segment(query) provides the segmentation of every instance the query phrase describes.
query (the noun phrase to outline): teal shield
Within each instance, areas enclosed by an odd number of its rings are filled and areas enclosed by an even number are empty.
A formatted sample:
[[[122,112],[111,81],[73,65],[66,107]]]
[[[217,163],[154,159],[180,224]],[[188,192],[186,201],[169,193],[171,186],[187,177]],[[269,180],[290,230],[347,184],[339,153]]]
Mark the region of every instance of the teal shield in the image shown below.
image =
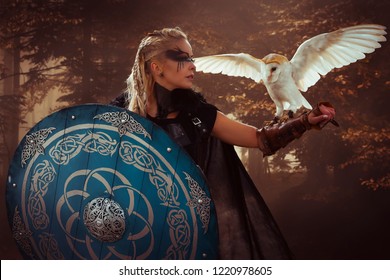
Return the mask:
[[[64,109],[50,115],[34,126],[22,140],[16,151],[9,169],[6,191],[8,215],[14,238],[24,257],[32,259],[216,259],[218,255],[218,235],[215,211],[203,174],[185,151],[174,142],[162,129],[146,119],[124,109],[105,105],[89,104]]]

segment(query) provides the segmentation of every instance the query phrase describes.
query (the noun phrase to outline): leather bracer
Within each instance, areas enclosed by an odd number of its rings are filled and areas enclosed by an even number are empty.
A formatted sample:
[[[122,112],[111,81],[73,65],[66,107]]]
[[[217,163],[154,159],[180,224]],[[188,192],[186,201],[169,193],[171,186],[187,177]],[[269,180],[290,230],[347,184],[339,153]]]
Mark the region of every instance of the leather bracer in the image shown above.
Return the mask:
[[[262,128],[257,130],[258,147],[262,151],[264,156],[268,156],[274,154],[278,149],[285,147],[289,143],[296,139],[300,138],[305,131],[311,129],[311,126],[307,120],[307,112],[298,118],[290,120],[284,123],[280,124],[275,124],[271,126],[266,126]]]
[[[295,139],[300,138],[304,132],[313,128],[317,129],[321,129],[329,122],[336,126],[340,125],[333,119],[323,123],[315,125],[310,124],[308,120],[308,116],[311,112],[314,116],[318,116],[322,114],[319,108],[320,105],[324,105],[328,107],[334,107],[328,102],[319,102],[314,109],[309,112],[304,113],[299,117],[280,124],[275,124],[271,126],[266,126],[262,128],[257,130],[258,147],[262,151],[264,156],[273,155],[278,149],[285,147],[289,143]]]

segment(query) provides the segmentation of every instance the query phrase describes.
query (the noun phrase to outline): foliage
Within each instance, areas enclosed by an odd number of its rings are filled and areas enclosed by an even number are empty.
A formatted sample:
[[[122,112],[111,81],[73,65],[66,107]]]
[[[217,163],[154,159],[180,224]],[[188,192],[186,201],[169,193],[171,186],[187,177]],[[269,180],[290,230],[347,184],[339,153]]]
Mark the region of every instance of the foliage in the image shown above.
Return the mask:
[[[108,93],[112,96],[118,93],[123,88],[123,83],[117,83],[116,76],[121,76],[123,80],[127,65],[123,59],[125,55],[127,44],[121,40],[123,35],[117,27],[126,15],[120,2],[115,4],[110,1],[74,1],[70,0],[58,1],[34,1],[23,0],[19,1],[9,1],[1,10],[0,22],[1,30],[1,44],[3,48],[19,51],[21,55],[20,60],[23,71],[19,73],[7,73],[1,78],[5,79],[15,74],[20,74],[22,78],[21,92],[25,94],[30,92],[29,100],[31,105],[42,100],[52,88],[57,88],[65,94],[63,99],[71,104],[96,101]],[[113,16],[119,21],[112,21]],[[108,9],[112,13],[107,13]]]

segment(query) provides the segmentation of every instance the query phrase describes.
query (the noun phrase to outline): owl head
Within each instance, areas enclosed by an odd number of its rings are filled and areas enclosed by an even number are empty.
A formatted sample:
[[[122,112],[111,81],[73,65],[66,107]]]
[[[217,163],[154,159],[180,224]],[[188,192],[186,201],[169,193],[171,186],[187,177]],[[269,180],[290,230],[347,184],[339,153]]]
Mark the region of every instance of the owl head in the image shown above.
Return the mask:
[[[265,81],[269,83],[274,83],[278,80],[280,75],[284,70],[283,70],[288,63],[289,61],[285,56],[273,53],[271,53],[264,57],[262,60],[265,64]]]

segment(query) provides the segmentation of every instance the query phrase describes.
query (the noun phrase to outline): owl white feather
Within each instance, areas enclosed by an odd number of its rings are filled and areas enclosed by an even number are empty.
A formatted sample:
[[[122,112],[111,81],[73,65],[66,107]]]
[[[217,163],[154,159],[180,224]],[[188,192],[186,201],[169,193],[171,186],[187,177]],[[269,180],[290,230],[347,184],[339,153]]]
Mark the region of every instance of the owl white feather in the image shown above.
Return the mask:
[[[291,60],[281,54],[268,54],[262,60],[245,53],[233,54],[222,54],[195,58],[196,70],[207,73],[222,74],[249,78],[258,83],[262,82],[266,87],[269,95],[276,107],[275,120],[281,118],[285,109],[294,113],[303,106],[308,109],[313,108],[300,92],[305,92],[321,78],[333,69],[345,66],[364,58],[365,54],[372,53],[377,48],[381,47],[380,42],[386,41],[386,27],[374,24],[365,24],[344,28],[328,33],[324,33],[307,40],[300,45]]]

